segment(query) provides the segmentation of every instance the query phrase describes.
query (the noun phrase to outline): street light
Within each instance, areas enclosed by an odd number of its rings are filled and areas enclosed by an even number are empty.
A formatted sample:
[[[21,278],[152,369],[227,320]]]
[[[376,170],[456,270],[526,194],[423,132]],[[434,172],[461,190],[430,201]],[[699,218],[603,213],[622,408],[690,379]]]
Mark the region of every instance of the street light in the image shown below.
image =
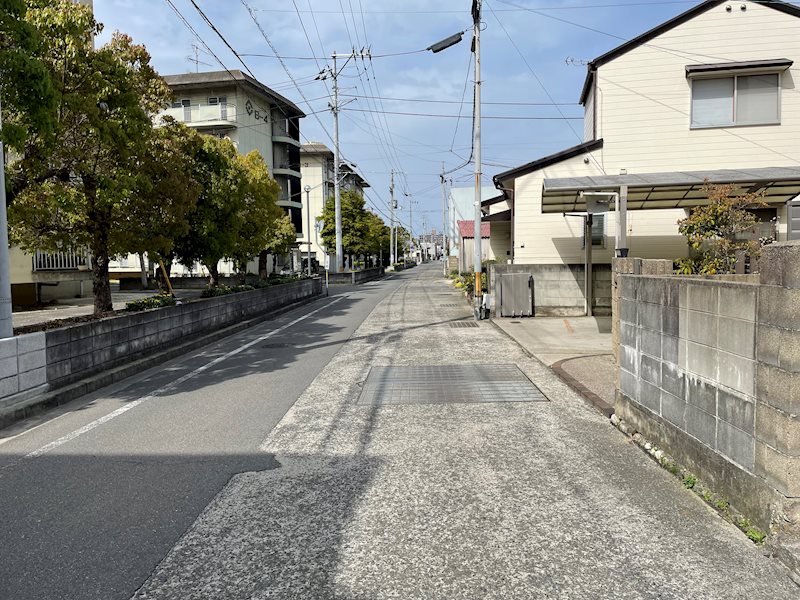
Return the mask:
[[[463,37],[464,31],[461,31],[446,38],[426,48],[426,50],[430,50],[431,52],[436,53],[440,52],[462,41]]]
[[[307,226],[306,230],[308,247],[307,250],[307,272],[309,277],[312,277],[311,266],[311,229],[310,225],[311,221],[311,215],[310,192],[312,188],[310,185],[306,185],[304,189],[307,196]]]

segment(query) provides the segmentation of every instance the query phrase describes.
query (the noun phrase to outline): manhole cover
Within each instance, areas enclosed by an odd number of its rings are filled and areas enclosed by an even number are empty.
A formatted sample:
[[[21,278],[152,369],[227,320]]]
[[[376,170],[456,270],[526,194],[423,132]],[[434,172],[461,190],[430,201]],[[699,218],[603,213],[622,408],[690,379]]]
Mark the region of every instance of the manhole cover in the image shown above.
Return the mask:
[[[517,366],[507,365],[438,365],[383,367],[372,367],[362,390],[358,403],[366,405],[475,403],[506,402],[544,402],[548,400]]]
[[[479,327],[478,323],[471,321],[457,321],[453,322],[450,322],[449,325],[452,328],[474,328]]]

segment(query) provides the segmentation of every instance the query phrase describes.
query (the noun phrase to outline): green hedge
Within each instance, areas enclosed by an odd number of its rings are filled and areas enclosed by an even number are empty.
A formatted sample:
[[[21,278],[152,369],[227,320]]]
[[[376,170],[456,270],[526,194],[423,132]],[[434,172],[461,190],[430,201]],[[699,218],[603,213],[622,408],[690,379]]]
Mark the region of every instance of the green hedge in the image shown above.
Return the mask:
[[[204,289],[200,296],[203,298],[216,297],[240,292],[249,291],[256,289],[254,286],[248,285],[241,285],[233,286],[219,285],[216,287]]]
[[[126,303],[125,311],[139,311],[167,306],[172,306],[176,304],[176,300],[172,295],[161,293],[156,295],[140,299]]]

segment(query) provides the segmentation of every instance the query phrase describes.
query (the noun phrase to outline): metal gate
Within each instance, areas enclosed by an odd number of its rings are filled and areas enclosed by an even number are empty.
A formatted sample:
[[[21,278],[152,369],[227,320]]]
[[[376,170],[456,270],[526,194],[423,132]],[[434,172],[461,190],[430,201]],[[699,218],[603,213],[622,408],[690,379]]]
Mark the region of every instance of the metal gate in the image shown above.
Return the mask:
[[[507,273],[500,276],[499,302],[500,316],[505,317],[534,316],[534,284],[532,275],[528,273]]]

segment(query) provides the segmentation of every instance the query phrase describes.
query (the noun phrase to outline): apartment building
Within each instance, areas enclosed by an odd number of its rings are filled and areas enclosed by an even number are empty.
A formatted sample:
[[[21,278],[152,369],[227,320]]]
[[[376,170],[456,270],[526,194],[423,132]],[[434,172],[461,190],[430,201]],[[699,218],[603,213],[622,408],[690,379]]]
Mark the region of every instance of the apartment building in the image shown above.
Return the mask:
[[[303,201],[301,189],[299,122],[305,115],[295,104],[250,76],[237,70],[166,75],[164,79],[173,93],[173,103],[156,117],[157,121],[164,116],[168,116],[204,134],[229,139],[243,155],[257,149],[267,163],[270,173],[280,186],[279,204],[290,218],[299,238],[303,228]],[[139,257],[130,255],[113,262],[110,269],[115,276],[122,278],[139,277],[141,267]],[[207,275],[205,268],[198,263],[189,267],[175,263],[172,272],[175,276]],[[289,256],[279,258],[278,267],[288,263],[296,270],[300,269],[300,246],[296,245]],[[220,261],[219,270],[224,276],[235,273],[235,265],[230,261]],[[247,270],[254,273],[259,269],[255,259]],[[272,260],[267,262],[271,269]]]
[[[310,210],[310,222],[305,218],[298,239],[304,260],[308,249],[308,243],[311,242],[311,258],[323,265],[325,255],[335,255],[335,249],[326,249],[320,235],[321,227],[319,220],[323,213],[325,201],[334,195],[334,154],[325,144],[318,142],[311,142],[300,147],[300,168],[302,176],[304,210]],[[353,191],[363,196],[365,189],[370,187],[369,183],[357,173],[354,165],[340,162],[341,191]],[[310,188],[308,192],[304,191],[306,187]]]
[[[241,71],[233,70],[170,75],[163,77],[174,94],[173,105],[162,113],[184,123],[202,133],[230,139],[242,155],[258,149],[268,166],[271,174],[282,187],[278,203],[289,215],[299,235],[302,230],[302,204],[300,178],[300,119],[305,115],[294,103]]]

